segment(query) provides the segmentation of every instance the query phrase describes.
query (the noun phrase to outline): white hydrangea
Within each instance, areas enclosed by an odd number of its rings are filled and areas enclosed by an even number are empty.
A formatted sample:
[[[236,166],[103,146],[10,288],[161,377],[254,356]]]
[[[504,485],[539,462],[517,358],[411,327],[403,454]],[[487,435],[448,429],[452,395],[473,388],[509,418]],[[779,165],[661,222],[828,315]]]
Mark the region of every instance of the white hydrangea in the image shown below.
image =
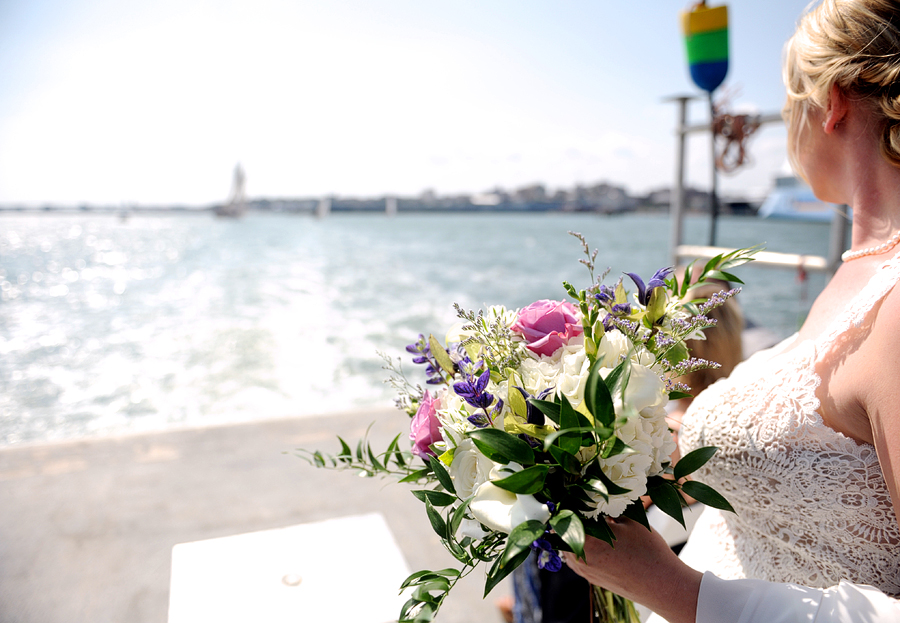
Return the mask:
[[[613,518],[620,516],[636,497],[646,494],[646,487],[648,474],[653,465],[653,446],[650,434],[645,430],[643,418],[638,415],[628,418],[626,423],[617,429],[617,436],[631,449],[606,459],[597,459],[604,473],[613,483],[630,491],[620,495],[610,495],[607,501],[600,492],[588,494],[596,505],[595,509],[584,514],[593,518],[603,512]]]
[[[596,504],[596,509],[587,514],[593,517],[603,512],[612,517],[619,516],[636,497],[646,494],[646,483],[649,476],[659,474],[675,448],[675,444],[665,419],[665,406],[668,400],[664,382],[655,371],[646,365],[632,362],[623,401],[622,392],[617,389],[612,396],[617,416],[628,418],[616,431],[616,435],[630,448],[626,452],[598,461],[604,473],[615,484],[630,491],[626,494],[611,496],[606,501],[599,492],[590,496]],[[602,369],[601,374],[605,377],[612,369]],[[583,451],[582,460],[590,458]],[[610,347],[615,348],[614,341]]]

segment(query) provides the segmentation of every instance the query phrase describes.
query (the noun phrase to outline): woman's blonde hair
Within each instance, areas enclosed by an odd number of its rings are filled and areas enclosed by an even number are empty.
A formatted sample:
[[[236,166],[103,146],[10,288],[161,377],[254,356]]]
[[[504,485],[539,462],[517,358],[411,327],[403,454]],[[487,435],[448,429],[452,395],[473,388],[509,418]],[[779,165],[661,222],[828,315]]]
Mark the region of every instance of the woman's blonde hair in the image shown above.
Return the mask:
[[[801,18],[796,32],[784,48],[783,76],[787,92],[787,101],[783,114],[789,129],[789,155],[796,171],[800,173],[796,158],[797,135],[802,125],[808,123],[808,113],[812,107],[824,110],[827,106],[832,86],[836,85],[847,96],[868,105],[874,118],[880,125],[882,154],[894,166],[900,167],[900,2],[888,0],[824,0]]]
[[[726,377],[743,358],[742,339],[744,320],[742,312],[735,298],[728,299],[720,306],[708,312],[707,316],[717,321],[717,325],[704,331],[706,340],[689,340],[687,344],[691,356],[716,362],[721,364],[721,368],[698,370],[676,379],[686,384],[691,388],[691,393],[695,396],[718,379]],[[729,289],[721,283],[711,282],[691,289],[689,293],[690,298],[706,299],[720,291]]]

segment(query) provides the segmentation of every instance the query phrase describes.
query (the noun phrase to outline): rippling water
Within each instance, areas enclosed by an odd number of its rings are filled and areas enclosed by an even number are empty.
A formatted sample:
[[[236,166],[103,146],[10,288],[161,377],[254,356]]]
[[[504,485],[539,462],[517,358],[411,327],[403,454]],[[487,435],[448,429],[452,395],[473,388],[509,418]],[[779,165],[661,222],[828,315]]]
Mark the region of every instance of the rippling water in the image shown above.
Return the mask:
[[[331,412],[392,404],[377,351],[397,356],[420,332],[441,334],[455,319],[453,302],[471,309],[498,303],[517,308],[540,298],[564,298],[563,279],[583,288],[589,283],[579,244],[567,231],[580,231],[599,252],[598,265],[649,274],[667,262],[669,222],[664,216],[526,215],[335,215],[322,221],[303,216],[253,214],[239,220],[219,220],[207,215],[138,216],[125,220],[106,215],[0,215],[0,445],[132,431]],[[782,336],[792,333],[825,280],[815,274],[802,286],[792,270],[747,268],[741,273],[748,284],[740,297],[748,316]],[[828,225],[722,218],[718,243],[740,247],[765,242],[769,249],[822,255],[827,249]],[[687,221],[686,242],[704,244],[709,222],[701,219]]]

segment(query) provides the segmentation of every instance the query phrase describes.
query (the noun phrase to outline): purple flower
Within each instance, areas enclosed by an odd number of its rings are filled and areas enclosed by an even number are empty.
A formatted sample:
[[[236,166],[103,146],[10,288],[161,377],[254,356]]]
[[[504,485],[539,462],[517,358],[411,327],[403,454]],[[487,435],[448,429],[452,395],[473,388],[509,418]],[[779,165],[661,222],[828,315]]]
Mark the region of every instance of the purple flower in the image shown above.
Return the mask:
[[[645,306],[649,304],[650,298],[654,289],[665,286],[665,280],[673,271],[673,267],[667,267],[658,270],[645,285],[642,279],[635,273],[626,273],[632,280],[638,288],[638,300]]]
[[[413,358],[413,362],[417,364],[426,364],[425,372],[427,377],[426,383],[431,385],[442,384],[444,381],[444,376],[439,368],[432,359],[432,355],[429,343],[423,335],[419,333],[419,338],[416,342],[405,347],[408,353],[419,355]]]
[[[470,405],[477,408],[486,409],[493,403],[494,397],[492,394],[485,392],[490,376],[490,371],[486,370],[473,381],[473,375],[469,376],[469,380],[457,382],[453,386],[455,393],[465,400]]]
[[[541,538],[536,540],[531,544],[531,548],[537,552],[537,564],[540,569],[553,572],[559,571],[562,567],[562,561],[560,556],[546,539]]]
[[[595,295],[595,299],[602,304],[607,305],[611,303],[615,300],[615,290],[613,287],[606,285],[601,285],[598,291]]]

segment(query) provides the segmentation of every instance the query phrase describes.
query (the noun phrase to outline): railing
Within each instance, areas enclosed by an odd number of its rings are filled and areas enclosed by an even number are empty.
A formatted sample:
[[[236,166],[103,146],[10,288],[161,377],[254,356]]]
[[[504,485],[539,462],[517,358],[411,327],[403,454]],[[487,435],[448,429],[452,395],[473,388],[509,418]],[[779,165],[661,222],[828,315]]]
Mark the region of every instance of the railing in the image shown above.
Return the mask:
[[[714,234],[710,246],[682,245],[685,197],[684,188],[684,169],[686,142],[686,135],[695,132],[712,132],[712,117],[710,123],[687,125],[687,104],[694,96],[679,96],[668,99],[679,104],[678,124],[676,130],[677,137],[676,178],[675,187],[671,197],[670,212],[671,217],[670,244],[671,265],[676,266],[683,265],[683,260],[707,259],[733,249],[714,246]],[[840,256],[846,247],[847,230],[849,222],[846,206],[836,206],[837,213],[832,220],[828,254],[827,257],[765,251],[758,253],[755,257],[755,264],[809,271],[824,272],[829,278],[837,269],[841,261]],[[757,121],[761,125],[766,123],[783,122],[780,114],[758,115]],[[712,226],[714,233],[716,209],[712,209],[711,213],[713,220]],[[713,167],[715,167],[715,155],[713,150]]]

